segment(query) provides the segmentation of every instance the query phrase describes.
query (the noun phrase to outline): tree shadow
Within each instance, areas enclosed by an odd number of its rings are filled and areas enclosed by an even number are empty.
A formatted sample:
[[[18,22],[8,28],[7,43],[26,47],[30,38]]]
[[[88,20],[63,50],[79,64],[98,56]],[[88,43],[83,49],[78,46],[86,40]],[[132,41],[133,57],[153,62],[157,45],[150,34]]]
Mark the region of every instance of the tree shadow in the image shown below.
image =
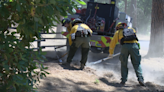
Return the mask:
[[[116,87],[130,87],[130,86],[119,84],[121,83],[110,82],[105,78],[100,78],[99,80],[103,82],[108,85]]]
[[[44,81],[42,85],[44,86],[39,86],[37,91],[40,92],[103,92],[105,91],[96,88],[90,87],[88,83],[84,82],[74,82],[73,80],[67,79],[62,79],[62,80],[57,78],[49,77],[48,78],[44,78],[45,81],[46,79],[45,83]],[[81,86],[85,86],[85,88],[83,87]]]
[[[164,86],[159,86],[158,84],[158,86],[154,84],[153,84],[150,82],[144,83],[147,85],[145,86],[140,86],[139,84],[135,85],[129,84],[131,85],[127,84],[129,85],[124,85],[124,86],[118,83],[108,81],[108,79],[106,78],[100,78],[99,80],[106,84],[110,86],[116,87],[117,89],[116,88],[117,91],[116,92],[118,91],[121,92],[119,91],[124,92],[164,92]],[[131,90],[127,90],[130,88],[131,88]]]
[[[72,66],[65,65],[61,64],[58,64],[62,67],[64,68],[62,69],[73,70],[81,70],[79,68]]]
[[[39,92],[72,92],[70,91],[75,92],[104,92],[103,89],[101,90],[90,87],[86,82],[74,82],[73,80],[67,79],[59,79],[51,77],[45,78],[46,82],[44,84],[44,88],[43,86]],[[117,91],[124,92],[164,92],[164,89],[160,90],[156,89],[156,87],[154,86],[148,86],[148,88],[146,89],[141,89],[140,88],[140,86],[135,86],[132,90],[128,90],[121,88],[124,87],[124,88],[133,87],[128,85],[123,86],[118,83],[114,82],[109,82],[107,78],[100,78],[99,80],[106,84],[110,86],[116,87],[116,91],[113,92],[119,92]],[[47,59],[48,60],[43,63],[59,63],[59,60],[58,62],[57,58],[46,57]],[[75,67],[71,67],[59,64],[59,65],[64,68],[62,69],[75,70],[79,70],[79,69]],[[108,64],[108,66],[106,67],[113,68],[115,71],[116,69],[117,65],[115,66]],[[80,87],[81,85],[85,86],[89,89],[91,90],[87,90],[85,89]],[[108,63],[105,62],[103,62],[101,63],[96,65],[103,65]],[[51,80],[55,80],[53,81],[58,83],[59,84],[53,83],[51,83],[51,81],[54,82]],[[138,91],[135,90],[139,89],[140,89],[140,90]],[[52,55],[53,57],[53,54],[49,54]],[[116,61],[119,59],[114,60]],[[53,51],[52,51],[53,53],[55,52]],[[68,87],[69,84],[69,89]],[[54,57],[56,57],[55,55]],[[111,61],[113,61],[112,59]],[[108,62],[110,62],[109,60]],[[67,83],[68,82],[70,83]],[[45,90],[42,90],[43,89]]]
[[[42,86],[39,86],[37,91],[40,92],[164,92],[164,90],[161,90],[157,89],[154,85],[150,85],[149,83],[149,87],[153,87],[151,89],[147,87],[146,89],[146,87],[136,86],[119,86],[119,83],[112,83],[107,80],[108,79],[102,78],[100,80],[110,86],[112,86],[117,87],[112,91],[106,91],[103,89],[98,89],[98,86],[92,87],[89,85],[93,85],[84,81],[74,81],[70,79],[62,79],[51,77],[48,77],[43,79],[44,80],[46,80],[42,82]]]

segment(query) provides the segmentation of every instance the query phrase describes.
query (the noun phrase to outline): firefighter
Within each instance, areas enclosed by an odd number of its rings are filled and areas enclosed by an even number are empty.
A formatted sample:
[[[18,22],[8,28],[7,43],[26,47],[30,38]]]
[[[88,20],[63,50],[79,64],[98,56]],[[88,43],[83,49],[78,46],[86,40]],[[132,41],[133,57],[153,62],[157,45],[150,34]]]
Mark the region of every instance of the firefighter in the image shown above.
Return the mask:
[[[70,38],[72,41],[69,52],[68,51],[68,55],[66,63],[62,63],[65,64],[66,64],[70,66],[71,61],[72,63],[72,58],[73,58],[78,48],[81,46],[81,50],[82,56],[80,63],[81,63],[80,69],[83,70],[87,61],[87,59],[89,51],[90,43],[89,45],[90,40],[90,36],[92,36],[92,31],[86,24],[82,23],[82,20],[78,18],[74,19],[72,24],[73,26],[70,32],[69,40]]]
[[[61,23],[62,21],[62,26],[63,26],[67,28],[68,33],[70,33],[72,27],[72,23],[70,19],[69,18],[66,18],[62,19]],[[72,40],[67,39],[67,40],[66,44],[70,44],[69,45],[68,47],[67,45],[67,50],[69,50],[69,46],[70,46],[72,42]]]
[[[63,19],[62,20],[62,26],[66,27],[68,32],[70,33],[72,26],[71,20],[69,18],[65,18]]]
[[[140,66],[141,60],[141,56],[139,52],[139,47],[138,40],[136,36],[136,32],[133,28],[127,27],[127,25],[128,24],[119,22],[116,26],[117,31],[115,33],[113,38],[110,43],[109,52],[109,57],[113,58],[114,49],[117,42],[120,41],[120,43],[122,46],[121,50],[121,54],[120,54],[119,58],[121,62],[121,83],[119,84],[124,85],[125,85],[126,81],[127,81],[128,71],[128,66],[127,68],[128,61],[128,57],[130,54],[132,64],[134,68],[136,75],[138,79],[138,81],[141,86],[145,86],[143,77],[142,73],[141,64]]]

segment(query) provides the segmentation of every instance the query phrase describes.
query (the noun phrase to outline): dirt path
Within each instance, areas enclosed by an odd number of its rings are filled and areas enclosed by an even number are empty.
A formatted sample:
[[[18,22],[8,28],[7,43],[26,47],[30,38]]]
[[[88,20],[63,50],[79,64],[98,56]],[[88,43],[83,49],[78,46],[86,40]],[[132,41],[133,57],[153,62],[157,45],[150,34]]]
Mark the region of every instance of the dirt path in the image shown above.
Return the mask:
[[[44,65],[49,67],[48,71],[51,73],[46,77],[47,78],[42,79],[40,84],[38,88],[39,88],[38,91],[41,92],[164,92],[164,86],[160,86],[156,84],[154,84],[150,82],[146,82],[146,87],[139,86],[136,80],[136,78],[128,80],[126,86],[122,86],[118,83],[121,81],[117,78],[121,78],[112,73],[114,72],[102,71],[96,71],[95,69],[87,67],[83,70],[79,70],[77,65],[72,68],[68,68],[70,67],[60,65],[57,60],[49,60],[49,62],[45,62]]]
[[[128,80],[126,86],[122,86],[119,84],[120,80],[120,63],[118,59],[118,57],[116,57],[111,60],[106,61],[95,65],[90,65],[89,61],[90,62],[93,62],[107,56],[107,54],[101,54],[103,53],[98,54],[92,53],[90,51],[87,66],[84,70],[79,70],[78,68],[79,62],[79,58],[80,56],[75,57],[73,61],[73,65],[75,65],[74,68],[70,68],[65,66],[61,66],[56,59],[56,53],[54,52],[54,48],[46,48],[42,50],[47,52],[46,56],[47,60],[44,64],[44,65],[49,67],[49,69],[47,70],[50,74],[45,78],[41,79],[41,82],[38,87],[38,92],[164,92],[164,82],[163,75],[164,77],[163,71],[164,73],[164,62],[163,64],[164,59],[162,58],[142,58],[141,66],[142,64],[144,78],[146,83],[146,87],[139,86],[137,79],[135,75],[134,70],[131,64],[130,59],[128,65],[129,69]],[[42,45],[44,45],[65,44],[65,41],[61,40],[57,40],[53,41],[47,40],[47,41],[42,43]],[[66,48],[64,47],[65,48],[58,49],[58,55],[61,56],[66,53]],[[144,56],[147,52],[146,50],[142,49],[140,51],[142,56]],[[66,56],[61,60],[65,61],[66,57]],[[36,46],[36,43],[34,43],[34,46]],[[140,38],[142,37],[144,36],[140,36]]]

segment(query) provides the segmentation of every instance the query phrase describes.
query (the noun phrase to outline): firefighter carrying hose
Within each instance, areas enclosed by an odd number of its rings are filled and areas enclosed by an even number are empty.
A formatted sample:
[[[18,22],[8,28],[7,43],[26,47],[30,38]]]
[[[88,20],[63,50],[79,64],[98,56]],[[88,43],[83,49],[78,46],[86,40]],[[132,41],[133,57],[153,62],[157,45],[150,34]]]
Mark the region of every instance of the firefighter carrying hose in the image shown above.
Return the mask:
[[[139,52],[139,47],[138,40],[136,36],[136,32],[135,29],[129,27],[128,28],[126,23],[123,23],[119,22],[116,26],[117,31],[116,31],[112,40],[110,43],[109,52],[109,57],[113,57],[113,54],[115,46],[118,41],[120,41],[120,43],[122,46],[121,50],[121,54],[120,54],[119,58],[121,62],[121,83],[119,84],[124,85],[125,85],[126,81],[127,81],[128,71],[128,66],[127,68],[128,61],[128,57],[130,54],[132,64],[134,68],[136,75],[138,79],[138,81],[141,86],[145,86],[143,77],[142,73],[141,64],[140,66],[141,60],[141,56]]]
[[[80,68],[81,70],[84,69],[85,65],[86,64],[89,51],[90,43],[89,45],[90,40],[90,36],[92,36],[92,31],[86,24],[82,23],[82,20],[78,18],[74,19],[72,22],[72,26],[73,26],[70,32],[69,40],[71,40],[72,41],[69,52],[68,51],[68,55],[66,63],[62,63],[65,65],[69,65],[70,67],[70,63],[71,63],[74,56],[78,48],[81,46],[82,57],[80,63],[81,61],[81,66]]]

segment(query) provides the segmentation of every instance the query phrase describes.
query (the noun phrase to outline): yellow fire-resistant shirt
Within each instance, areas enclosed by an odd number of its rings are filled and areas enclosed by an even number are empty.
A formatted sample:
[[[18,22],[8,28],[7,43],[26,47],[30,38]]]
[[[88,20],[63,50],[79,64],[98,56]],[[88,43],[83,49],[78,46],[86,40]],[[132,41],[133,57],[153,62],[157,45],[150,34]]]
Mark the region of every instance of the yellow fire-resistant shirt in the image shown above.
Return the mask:
[[[69,26],[68,28],[67,26],[67,30],[70,34],[70,32],[72,28],[72,23],[70,21]]]
[[[72,27],[72,23],[70,21],[69,26],[68,28],[67,26],[67,30],[69,34],[70,34]],[[72,44],[72,40],[70,39],[68,39],[69,42],[69,46],[71,42]]]
[[[69,40],[70,41],[69,43],[71,46],[72,42],[71,35],[72,33],[76,33],[77,32],[78,24],[75,24],[72,28],[70,33]],[[80,26],[86,29],[89,29],[91,34],[92,32],[92,31],[86,24],[82,23],[81,24]]]
[[[114,35],[112,40],[111,40],[109,49],[109,53],[112,54],[114,53],[114,49],[118,41],[120,41],[123,37],[123,29],[119,29],[121,30],[117,30]],[[124,41],[124,43],[138,43],[138,41],[137,40],[134,40],[130,41]],[[134,29],[132,30],[136,33],[135,29],[128,27],[128,29]]]

